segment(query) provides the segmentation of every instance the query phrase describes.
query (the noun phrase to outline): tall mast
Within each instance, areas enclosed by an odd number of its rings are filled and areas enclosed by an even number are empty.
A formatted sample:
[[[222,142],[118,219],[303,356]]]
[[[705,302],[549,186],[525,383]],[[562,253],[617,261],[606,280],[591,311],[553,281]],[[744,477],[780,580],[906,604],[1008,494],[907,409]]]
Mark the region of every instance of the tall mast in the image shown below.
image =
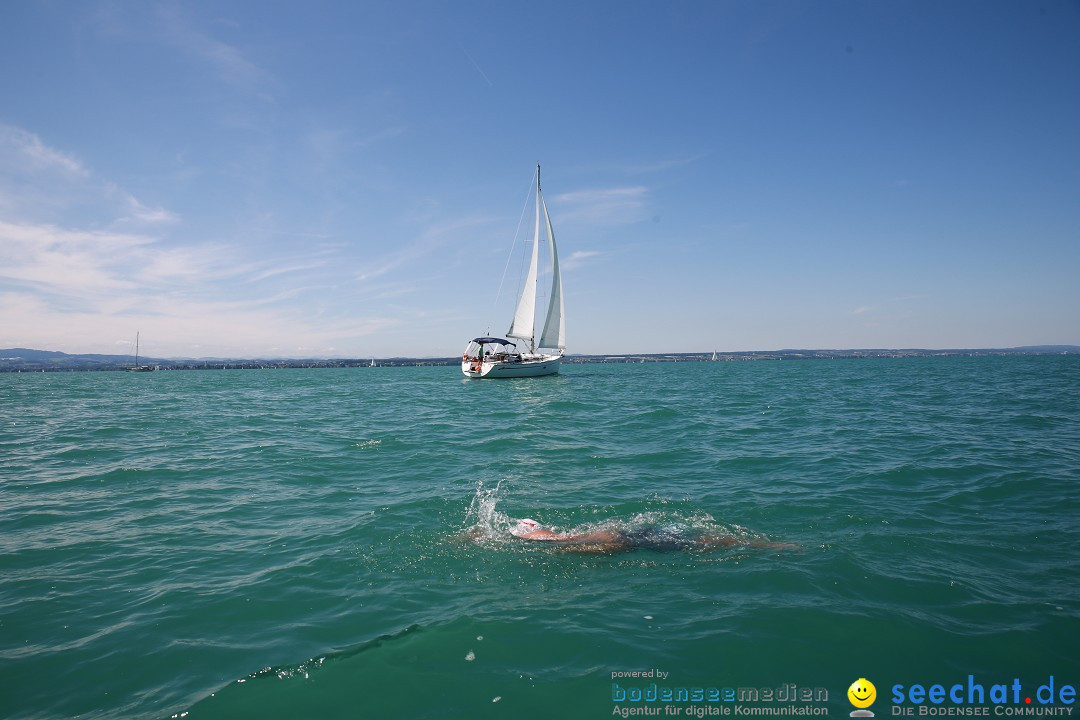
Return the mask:
[[[529,268],[515,312],[514,318],[506,336],[528,341],[528,350],[531,354],[535,348],[535,309],[537,278],[538,253],[540,226],[539,164],[538,167],[534,235]]]

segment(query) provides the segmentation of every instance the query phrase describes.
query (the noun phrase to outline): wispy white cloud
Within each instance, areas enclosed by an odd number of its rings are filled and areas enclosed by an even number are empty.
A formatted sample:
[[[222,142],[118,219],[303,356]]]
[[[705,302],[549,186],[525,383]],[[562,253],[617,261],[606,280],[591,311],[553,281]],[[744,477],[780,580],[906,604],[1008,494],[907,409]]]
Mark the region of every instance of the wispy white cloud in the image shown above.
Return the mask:
[[[475,229],[491,224],[492,219],[485,216],[465,216],[435,223],[424,229],[414,241],[397,249],[392,252],[368,262],[356,273],[355,278],[361,282],[368,282],[401,267],[415,262],[427,256],[437,247],[453,242],[466,242]]]
[[[278,90],[278,83],[274,76],[249,58],[247,54],[239,48],[216,38],[201,29],[176,7],[161,7],[157,29],[172,46],[205,65],[223,82],[235,88],[261,96],[265,99],[271,99]]]
[[[176,214],[161,207],[150,207],[140,202],[137,198],[109,181],[103,185],[107,193],[117,198],[121,214],[115,222],[122,223],[141,223],[145,224],[174,223],[181,219]]]
[[[94,14],[97,30],[105,35],[140,43],[151,42],[158,50],[174,50],[181,58],[196,64],[195,74],[203,70],[207,76],[249,97],[256,97],[273,103],[282,86],[278,79],[252,58],[250,53],[238,45],[219,39],[220,34],[243,35],[243,24],[220,15],[204,20],[199,17],[197,10],[183,3],[159,3],[147,4],[99,3]]]
[[[27,225],[0,221],[0,315],[6,319],[0,334],[0,345],[43,347],[82,352],[95,349],[106,352],[111,341],[128,336],[137,328],[143,329],[147,355],[299,356],[327,354],[335,347],[356,346],[365,337],[398,325],[399,319],[379,313],[325,312],[297,298],[316,288],[283,284],[266,286],[261,293],[238,292],[253,265],[237,262],[230,252],[212,247],[166,247],[161,240],[147,235],[65,229],[50,225]],[[264,268],[256,277],[269,280],[323,265],[319,262]],[[282,338],[289,338],[290,346],[281,346]]]
[[[83,308],[55,308],[35,295],[0,290],[0,315],[11,318],[2,335],[4,345],[50,348],[75,352],[112,352],[117,341],[131,337],[136,329],[142,329],[142,351],[149,356],[299,357],[334,355],[333,348],[353,346],[397,326],[400,320],[392,317],[373,315],[345,318],[322,318],[316,321],[306,314],[280,307],[184,298],[154,298],[106,316]],[[376,342],[366,341],[367,347],[376,347]]]
[[[593,189],[561,194],[551,197],[552,214],[556,214],[555,207],[559,208],[557,214],[558,222],[584,223],[598,225],[618,225],[638,222],[644,218],[648,202],[648,189],[643,186]]]
[[[876,309],[872,306],[861,306],[852,310],[852,314],[857,315],[861,315],[869,313]]]
[[[227,288],[236,284],[240,268],[228,252],[212,246],[167,247],[157,238],[143,234],[67,229],[51,225],[17,224],[0,220],[0,284],[11,292],[28,295],[53,308],[79,308],[82,312],[103,317],[128,313],[134,308],[168,314],[178,301],[190,296],[223,298],[227,294],[213,288],[218,284]]]
[[[35,171],[58,171],[76,177],[87,177],[90,173],[77,159],[45,144],[39,136],[17,127],[0,123],[0,158],[7,167],[9,173],[16,170]]]
[[[134,282],[124,277],[123,271],[131,257],[152,240],[146,236],[62,229],[54,226],[13,224],[0,220],[0,279],[25,285],[31,285],[49,294],[77,298],[85,300],[101,293],[135,288]]]
[[[197,289],[204,285],[220,282],[237,282],[242,280],[242,266],[228,249],[209,245],[193,245],[178,247],[169,247],[162,244],[154,244],[143,249],[139,256],[132,259],[133,270],[141,285],[153,291],[170,290],[174,287]]]
[[[327,265],[327,261],[318,261],[314,262],[300,263],[295,264],[273,267],[260,271],[250,278],[251,282],[256,282],[282,275],[299,273],[310,270],[321,268]]]
[[[97,225],[121,225],[127,228],[178,222],[180,217],[164,207],[145,203],[115,183],[98,177],[77,158],[45,143],[38,135],[17,127],[0,124],[0,220],[30,222],[35,218],[51,218],[77,208],[85,219],[92,217]]]
[[[572,270],[580,266],[590,259],[601,255],[600,251],[573,251],[562,263],[562,269],[567,270]]]
[[[10,157],[19,162],[0,162],[0,318],[0,346],[38,347],[76,352],[113,352],[116,340],[125,340],[141,329],[145,353],[154,356],[303,356],[388,351],[387,342],[404,344],[397,352],[416,353],[417,324],[444,326],[444,320],[424,316],[431,304],[409,301],[434,287],[452,286],[458,277],[452,269],[495,221],[478,213],[421,224],[421,218],[442,215],[438,203],[415,218],[412,233],[398,228],[395,237],[347,237],[317,221],[312,232],[282,232],[271,213],[244,224],[239,237],[209,230],[216,237],[192,237],[186,223],[172,210],[139,197],[33,134],[7,125],[0,135],[0,160]],[[326,152],[361,142],[347,133],[316,137],[312,149]],[[458,311],[440,307],[451,317]]]
[[[378,129],[370,129],[364,135],[353,128],[333,127],[313,124],[298,139],[297,146],[304,151],[307,169],[314,177],[321,178],[334,173],[338,169],[348,166],[351,172],[356,170],[352,165],[355,161],[356,154],[390,141],[406,132],[404,126],[389,125]]]

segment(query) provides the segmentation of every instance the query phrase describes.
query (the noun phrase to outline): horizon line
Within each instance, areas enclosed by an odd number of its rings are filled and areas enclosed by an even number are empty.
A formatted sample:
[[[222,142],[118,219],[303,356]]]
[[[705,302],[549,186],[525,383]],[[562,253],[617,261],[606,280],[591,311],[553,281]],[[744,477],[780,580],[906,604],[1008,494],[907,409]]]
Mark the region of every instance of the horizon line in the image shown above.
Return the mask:
[[[1080,345],[1043,343],[1034,345],[963,347],[860,347],[784,348],[773,350],[715,350],[672,352],[637,352],[631,351],[615,352],[567,353],[562,357],[571,358],[668,357],[696,357],[748,355],[761,354],[765,355],[819,353],[957,353],[980,352],[1080,352]],[[226,361],[234,362],[257,361],[321,361],[420,360],[452,360],[458,356],[454,355],[338,356],[311,355],[307,356],[190,356],[144,357],[148,360],[181,362]],[[131,358],[133,354],[114,354],[91,352],[70,352],[19,347],[0,349],[0,353],[21,352],[53,354],[69,357]],[[0,361],[22,359],[18,356],[8,357],[0,356]]]

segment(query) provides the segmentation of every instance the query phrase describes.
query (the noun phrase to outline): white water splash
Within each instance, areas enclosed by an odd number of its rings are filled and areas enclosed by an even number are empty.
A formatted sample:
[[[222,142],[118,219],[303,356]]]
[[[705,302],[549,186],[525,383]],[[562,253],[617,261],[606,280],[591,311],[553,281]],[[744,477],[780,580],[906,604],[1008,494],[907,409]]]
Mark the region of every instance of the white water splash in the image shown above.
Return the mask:
[[[767,540],[766,536],[738,525],[718,522],[711,514],[696,509],[674,510],[665,508],[657,510],[646,510],[622,516],[609,517],[581,523],[567,523],[564,528],[557,524],[561,518],[545,518],[541,509],[531,511],[546,529],[573,534],[583,534],[599,532],[631,533],[649,528],[661,537],[674,541],[705,536],[728,536],[742,543]],[[517,519],[497,509],[504,489],[504,479],[500,479],[493,487],[486,487],[483,480],[476,481],[476,490],[465,516],[466,536],[474,542],[490,546],[511,543],[518,546],[510,531]],[[650,504],[658,502],[665,506],[668,502],[655,499]]]
[[[465,519],[470,531],[477,539],[489,541],[504,538],[508,535],[512,520],[505,514],[496,509],[502,485],[502,480],[498,481],[493,488],[485,488],[484,483],[481,479],[477,484],[476,490]]]

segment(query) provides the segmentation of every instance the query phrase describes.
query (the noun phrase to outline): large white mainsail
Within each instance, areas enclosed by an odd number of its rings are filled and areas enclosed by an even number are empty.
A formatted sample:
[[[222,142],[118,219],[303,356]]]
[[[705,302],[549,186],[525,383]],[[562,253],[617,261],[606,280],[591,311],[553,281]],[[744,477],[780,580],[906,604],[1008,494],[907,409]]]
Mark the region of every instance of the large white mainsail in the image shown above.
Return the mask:
[[[529,341],[529,352],[534,351],[535,325],[535,307],[537,280],[539,237],[540,227],[539,222],[540,204],[539,195],[536,205],[536,219],[533,244],[529,269],[510,329],[507,333],[508,337]],[[539,193],[539,174],[536,187]]]
[[[542,204],[544,217],[548,235],[552,270],[552,283],[549,304],[544,327],[538,346],[565,350],[565,324],[563,310],[563,302],[561,284],[561,275],[552,225],[546,204],[539,192],[539,181],[538,183],[538,205]]]

